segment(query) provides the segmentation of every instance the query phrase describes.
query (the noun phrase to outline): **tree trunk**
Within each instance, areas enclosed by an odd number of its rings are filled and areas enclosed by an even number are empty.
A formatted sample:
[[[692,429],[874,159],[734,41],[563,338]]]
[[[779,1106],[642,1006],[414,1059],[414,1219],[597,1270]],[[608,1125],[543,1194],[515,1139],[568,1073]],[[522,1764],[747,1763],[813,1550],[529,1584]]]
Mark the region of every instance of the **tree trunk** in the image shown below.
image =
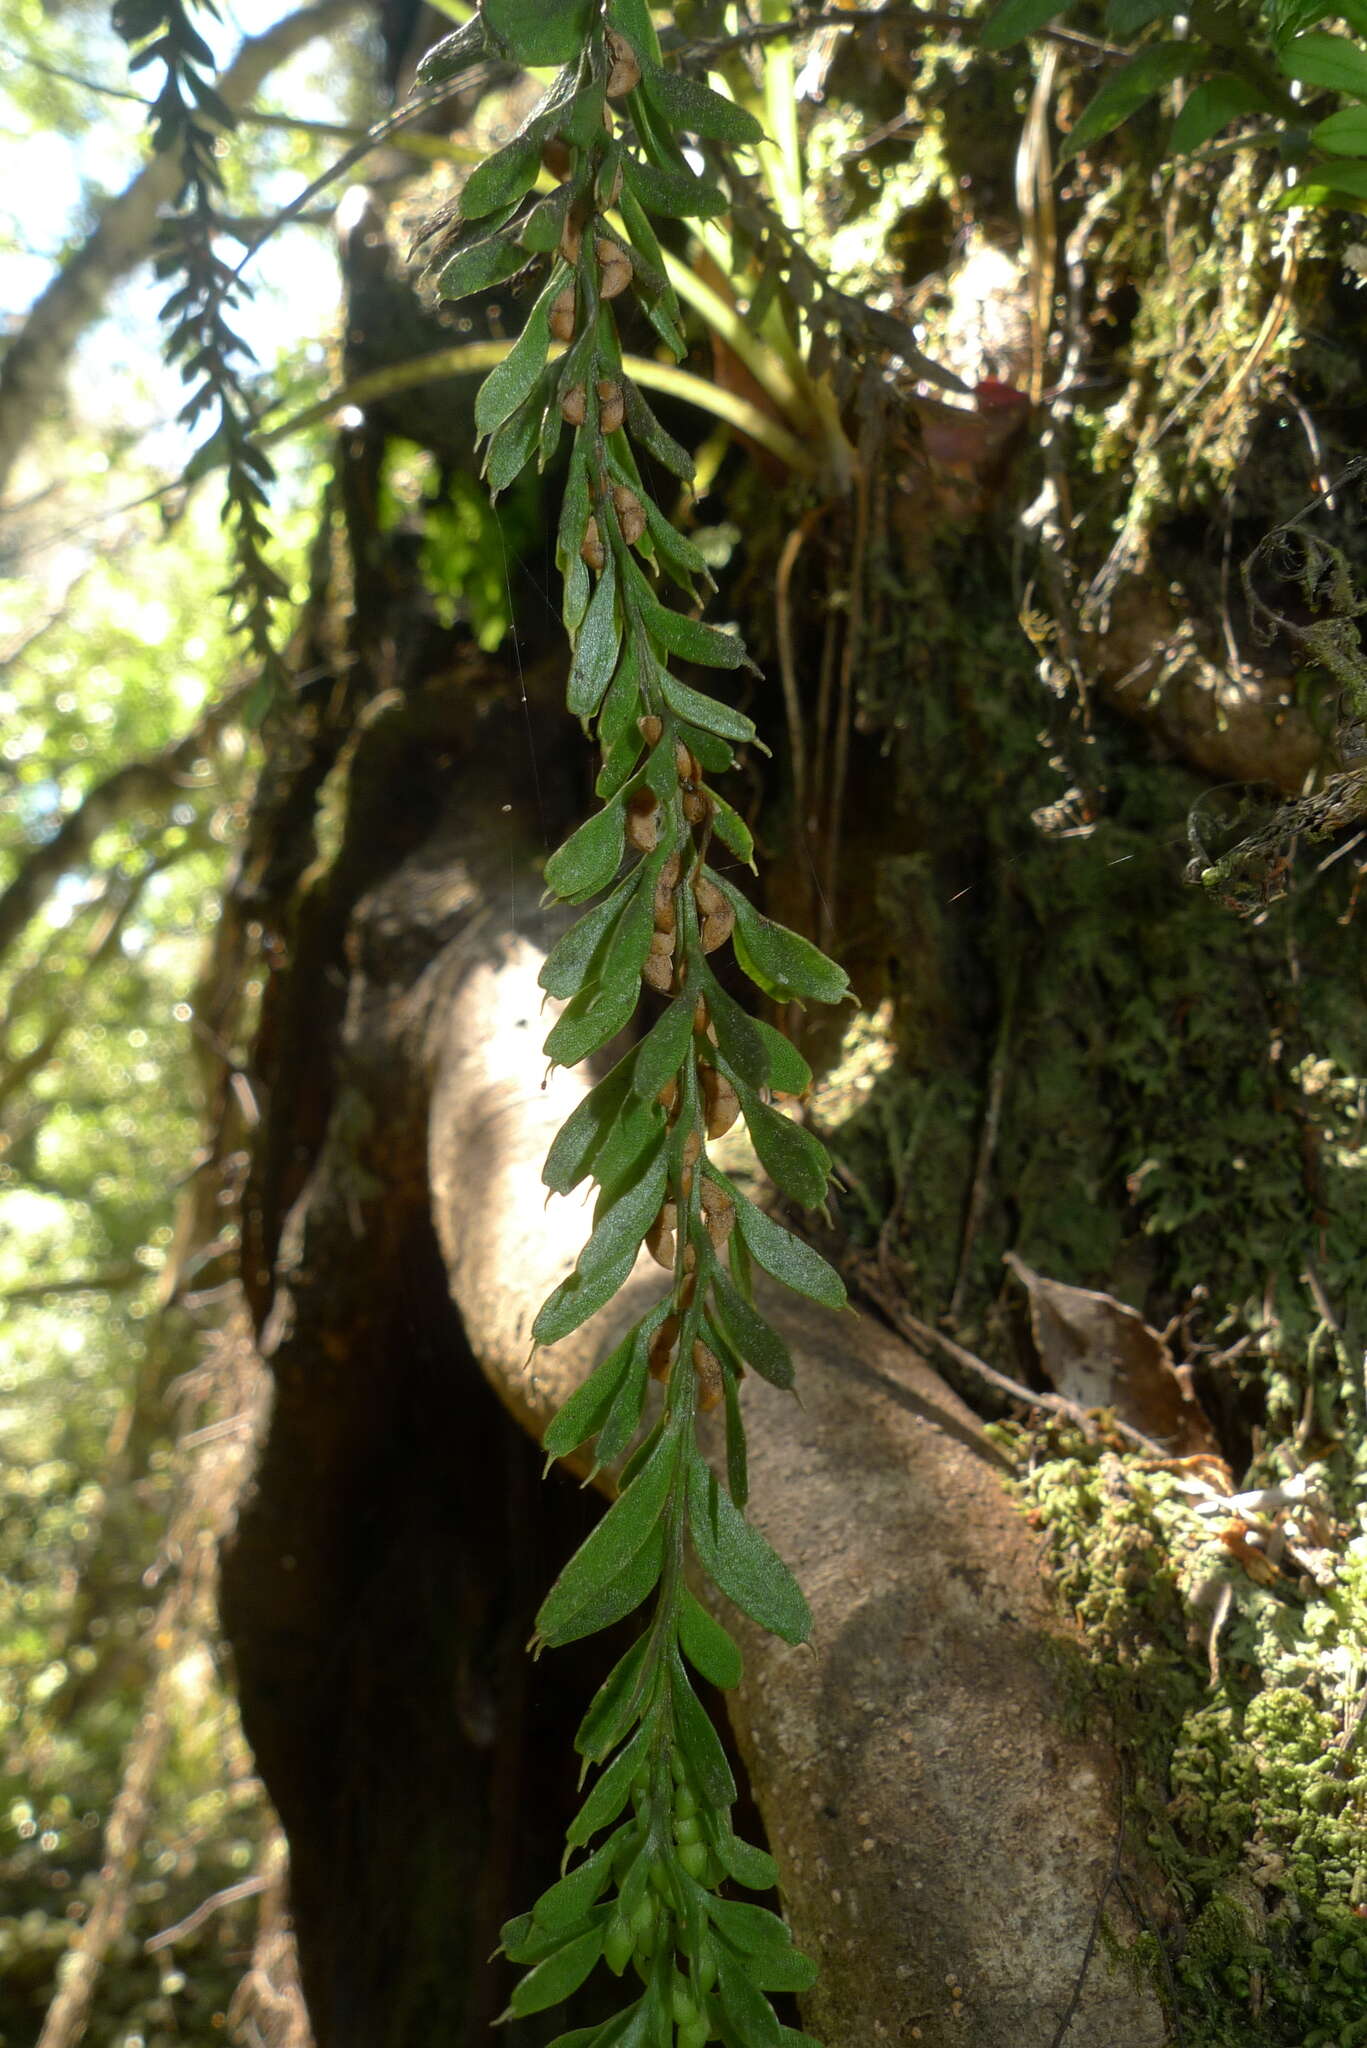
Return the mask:
[[[507,1987],[484,1962],[500,1924],[551,1868],[571,1792],[566,1737],[606,1660],[596,1642],[529,1667],[522,1652],[536,1603],[587,1511],[559,1477],[542,1490],[529,1441],[628,1313],[624,1301],[528,1364],[530,1321],[583,1240],[580,1203],[543,1204],[538,1171],[549,1139],[584,1084],[563,1072],[543,1089],[533,842],[513,704],[488,712],[472,736],[460,694],[446,691],[444,710],[393,700],[357,743],[352,804],[379,774],[420,814],[434,746],[449,746],[450,801],[396,863],[373,841],[331,959],[295,957],[277,1002],[314,1009],[320,979],[346,975],[337,1039],[308,1053],[333,1084],[326,1123],[255,1288],[276,1408],[257,1484],[226,1566],[225,1601],[249,1735],[293,1845],[293,1910],[318,2048],[404,2048],[432,2038],[479,2041]],[[1069,1732],[1047,1656],[1061,1629],[1040,1586],[1035,1544],[1002,1487],[1002,1455],[921,1359],[870,1321],[768,1302],[798,1361],[802,1406],[762,1390],[750,1404],[756,1518],[796,1567],[817,1617],[812,1651],[795,1652],[746,1628],[747,1678],[731,1710],[797,1934],[824,1962],[809,2021],[831,2048],[905,2039],[1048,2048],[1078,1982],[1115,1855],[1119,1814],[1113,1761]],[[1114,2048],[1164,2039],[1153,1994],[1097,1962],[1085,1976],[1070,2040]],[[284,1071],[271,1079],[272,1117],[289,1123],[298,1098]],[[655,1288],[644,1260],[629,1293]]]
[[[529,1359],[531,1319],[583,1243],[585,1211],[542,1196],[539,1163],[584,1080],[545,1073],[536,969],[559,915],[538,907],[539,864],[588,808],[592,764],[560,706],[564,657],[540,652],[532,613],[518,677],[436,630],[411,533],[375,531],[380,435],[359,434],[343,449],[352,607],[345,689],[324,674],[258,806],[254,890],[237,911],[265,927],[268,976],[253,1081],[263,1106],[243,1218],[244,1282],[275,1403],[256,1481],[225,1561],[224,1604],[248,1734],[291,1843],[293,1920],[317,2048],[476,2048],[508,1995],[511,1974],[491,1957],[499,1925],[552,1879],[574,1795],[571,1734],[617,1649],[598,1638],[530,1664],[523,1652],[538,1601],[594,1513],[563,1471],[540,1483],[534,1438],[627,1313],[621,1299],[571,1340]],[[1255,678],[1231,722],[1214,660],[1173,660],[1168,600],[1093,635],[1088,672],[1117,698],[1077,719],[1041,691],[991,508],[946,501],[903,422],[881,435],[862,559],[832,506],[785,535],[766,480],[732,477],[726,509],[746,534],[745,565],[725,595],[794,686],[807,780],[750,766],[740,795],[766,851],[765,906],[795,926],[832,932],[867,1021],[813,1107],[833,1139],[846,1234],[863,1236],[883,1296],[1024,1377],[1036,1373],[1022,1298],[1002,1267],[1116,1294],[1159,1326],[1227,1330],[1233,1305],[1299,1281],[1298,1247],[1326,1212],[1299,1088],[1314,991],[1362,983],[1362,947],[1326,891],[1298,911],[1294,989],[1274,930],[1240,924],[1181,879],[1209,800],[1198,766],[1294,787],[1312,741]],[[797,1937],[823,1964],[802,2018],[829,2048],[912,2041],[978,2048],[1159,2048],[1166,2002],[1125,1954],[1180,1944],[1179,1915],[1127,1807],[1115,1754],[1079,1732],[1080,1637],[1047,1589],[1040,1547],[979,1416],[864,1304],[858,1321],[773,1302],[798,1366],[801,1406],[760,1387],[749,1402],[755,1516],[804,1583],[817,1628],[800,1653],[742,1626],[748,1671],[726,1710]],[[1244,1459],[1257,1402],[1226,1367],[1196,1374],[1230,1462]],[[516,2048],[602,2016],[593,1983],[565,2009],[506,2028]],[[337,850],[315,861],[306,821],[329,774]],[[833,1059],[844,1022],[791,1018],[816,1062]],[[544,584],[540,541],[508,564],[514,590]],[[1165,680],[1137,718],[1125,679],[1146,662]],[[1132,1548],[1107,1612],[1148,1592]],[[750,705],[774,745],[783,741],[776,693]]]

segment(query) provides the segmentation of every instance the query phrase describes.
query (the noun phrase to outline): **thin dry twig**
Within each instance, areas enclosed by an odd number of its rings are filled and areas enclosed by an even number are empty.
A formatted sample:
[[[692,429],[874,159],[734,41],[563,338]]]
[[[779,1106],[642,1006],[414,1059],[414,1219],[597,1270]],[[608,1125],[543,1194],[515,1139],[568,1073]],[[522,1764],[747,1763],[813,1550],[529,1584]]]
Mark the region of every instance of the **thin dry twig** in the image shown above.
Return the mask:
[[[844,1263],[863,1294],[878,1308],[899,1333],[918,1345],[932,1344],[955,1363],[1018,1402],[1067,1417],[1091,1434],[1098,1428],[1093,1414],[1079,1404],[1057,1394],[1034,1390],[1018,1383],[941,1332],[912,1315],[866,1261],[852,1258]],[[1159,1444],[1118,1417],[1108,1416],[1106,1427],[1155,1459],[1165,1462],[1171,1454]]]

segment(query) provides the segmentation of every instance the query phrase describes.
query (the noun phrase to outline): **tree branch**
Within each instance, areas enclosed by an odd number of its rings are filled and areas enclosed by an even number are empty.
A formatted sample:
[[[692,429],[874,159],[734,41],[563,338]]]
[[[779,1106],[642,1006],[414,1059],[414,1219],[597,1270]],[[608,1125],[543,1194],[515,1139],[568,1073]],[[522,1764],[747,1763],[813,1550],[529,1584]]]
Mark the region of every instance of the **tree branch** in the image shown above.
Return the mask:
[[[94,230],[35,302],[7,350],[0,371],[0,494],[4,491],[23,448],[58,394],[63,374],[81,334],[99,312],[112,286],[149,253],[162,208],[172,201],[181,172],[178,156],[158,155],[120,193],[103,206]],[[219,94],[234,112],[246,106],[267,75],[312,40],[339,25],[354,8],[355,0],[322,0],[279,21],[264,34],[246,41],[216,83]]]
[[[234,713],[254,683],[242,683],[216,701],[185,736],[158,755],[122,765],[90,789],[51,837],[28,854],[0,898],[0,960],[48,900],[61,878],[86,859],[98,835],[134,809],[164,805],[184,790],[186,776]]]

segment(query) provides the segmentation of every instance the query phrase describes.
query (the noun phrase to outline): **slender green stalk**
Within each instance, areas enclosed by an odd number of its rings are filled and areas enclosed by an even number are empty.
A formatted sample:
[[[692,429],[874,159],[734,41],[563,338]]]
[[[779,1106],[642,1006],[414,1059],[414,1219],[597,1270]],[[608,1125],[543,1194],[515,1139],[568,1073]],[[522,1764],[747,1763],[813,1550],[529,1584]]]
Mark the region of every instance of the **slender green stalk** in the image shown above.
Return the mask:
[[[563,67],[520,134],[472,174],[460,199],[464,228],[445,253],[438,289],[456,298],[538,265],[542,281],[521,335],[492,370],[475,400],[488,480],[497,492],[573,434],[557,537],[563,615],[573,648],[567,702],[600,746],[599,809],[546,863],[547,888],[582,911],[545,959],[541,986],[563,1006],[545,1044],[552,1062],[577,1064],[641,1016],[637,1042],[583,1100],[553,1143],[542,1177],[555,1192],[596,1184],[592,1230],[574,1268],[539,1311],[532,1335],[549,1346],[577,1329],[621,1288],[643,1244],[668,1276],[666,1291],[554,1417],[544,1443],[553,1457],[593,1444],[593,1468],[617,1468],[617,1499],[545,1597],[534,1645],[554,1649],[650,1605],[643,1631],[589,1704],[576,1744],[595,1774],[567,1842],[581,1860],[502,1936],[505,1953],[524,1970],[509,2007],[518,2016],[563,2003],[601,1960],[626,1983],[616,2018],[562,2037],[560,2048],[778,2048],[807,2039],[780,2026],[767,1994],[806,1988],[815,1972],[776,1915],[727,1896],[728,1883],[764,1890],[776,1880],[771,1859],[734,1836],[732,1772],[689,1674],[726,1688],[742,1675],[737,1643],[687,1585],[689,1558],[737,1607],[791,1643],[805,1639],[811,1620],[797,1583],[744,1514],[748,1476],[738,1385],[747,1368],[789,1389],[793,1362],[753,1299],[755,1266],[834,1307],[844,1290],[824,1260],[754,1207],[713,1163],[708,1148],[742,1115],[765,1169],[799,1203],[822,1203],[830,1165],[822,1147],[769,1098],[803,1093],[812,1077],[792,1045],[739,1006],[715,975],[712,956],[729,942],[741,970],[770,998],[840,1001],[846,976],[805,940],[762,917],[710,860],[716,847],[752,866],[750,834],[713,783],[757,736],[748,716],[679,675],[679,664],[734,673],[748,664],[741,641],[695,616],[711,581],[703,558],[650,494],[639,455],[688,485],[693,463],[648,408],[647,386],[701,399],[800,468],[809,458],[786,428],[679,370],[622,354],[616,303],[630,296],[674,356],[683,355],[681,299],[702,310],[791,420],[810,421],[799,381],[724,301],[662,249],[653,221],[722,215],[728,153],[762,143],[755,117],[706,86],[665,71],[643,0],[565,0],[549,9],[520,0],[485,0],[483,19],[430,52],[419,75],[432,82],[483,55],[487,30],[523,62]],[[724,1474],[703,1456],[698,1424],[713,1409],[724,1425]],[[537,183],[550,145],[562,179],[548,194]]]

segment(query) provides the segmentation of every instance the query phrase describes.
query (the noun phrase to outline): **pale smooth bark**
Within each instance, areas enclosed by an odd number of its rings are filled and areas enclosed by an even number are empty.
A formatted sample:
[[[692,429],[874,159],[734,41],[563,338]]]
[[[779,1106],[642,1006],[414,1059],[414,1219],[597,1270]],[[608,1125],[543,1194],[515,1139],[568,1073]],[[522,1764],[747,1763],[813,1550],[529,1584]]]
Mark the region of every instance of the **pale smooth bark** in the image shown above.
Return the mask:
[[[796,1569],[815,1614],[811,1647],[793,1650],[728,1612],[745,1645],[746,1680],[728,1702],[782,1875],[785,1903],[798,1938],[824,1965],[806,2019],[827,2048],[913,2042],[978,2048],[1159,2048],[1166,2030],[1152,1989],[1109,1963],[1094,1936],[1102,1910],[1123,1941],[1134,1930],[1109,1879],[1117,1866],[1118,1780],[1112,1756],[1068,1731],[1048,1656],[1066,1634],[1041,1579],[1037,1543],[1007,1496],[997,1456],[971,1415],[909,1347],[864,1317],[837,1316],[768,1289],[765,1304],[797,1360],[801,1402],[748,1386],[754,1519]],[[458,941],[434,969],[427,1055],[432,1079],[429,1160],[434,1216],[454,1299],[484,1371],[521,1423],[536,1430],[663,1278],[643,1259],[623,1297],[566,1342],[532,1356],[529,1325],[543,1296],[571,1265],[587,1223],[578,1203],[546,1200],[538,1175],[547,1142],[587,1082],[561,1072],[544,1089],[538,949],[513,934],[492,950],[485,925],[474,961]]]

